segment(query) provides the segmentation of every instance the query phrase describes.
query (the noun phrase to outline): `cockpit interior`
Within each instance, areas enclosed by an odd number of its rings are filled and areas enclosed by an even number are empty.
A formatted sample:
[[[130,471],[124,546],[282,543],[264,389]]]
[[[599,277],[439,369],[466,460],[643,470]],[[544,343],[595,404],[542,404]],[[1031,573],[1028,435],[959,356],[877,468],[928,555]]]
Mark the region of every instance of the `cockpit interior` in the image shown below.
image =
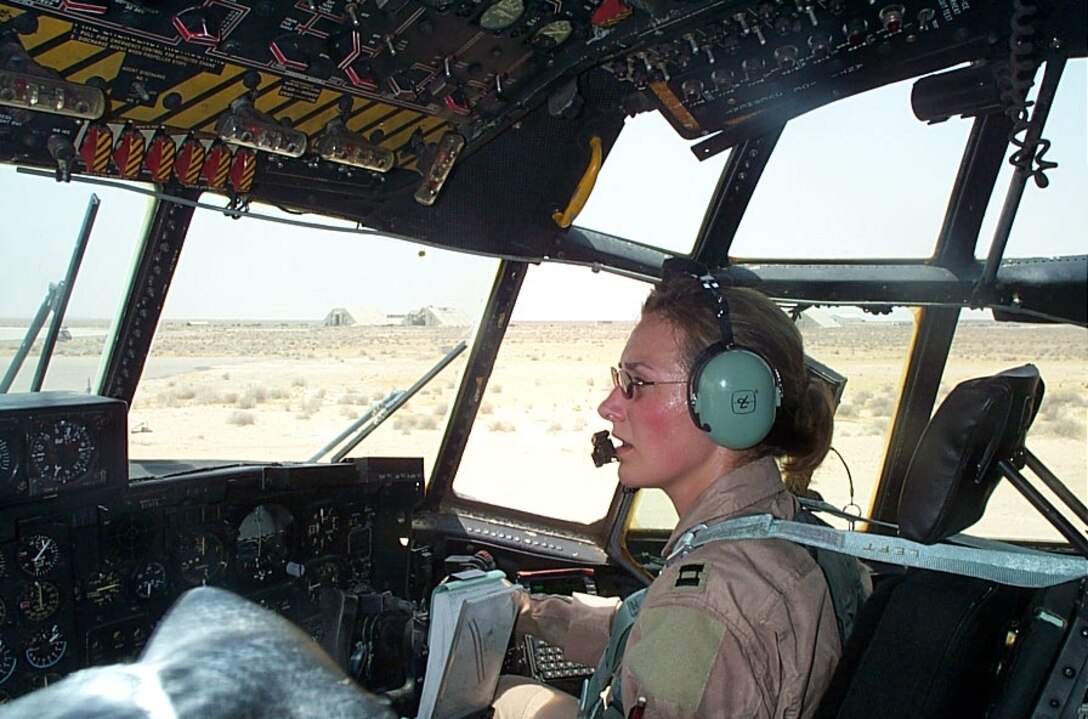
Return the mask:
[[[63,700],[67,679],[94,668],[131,665],[179,636],[161,628],[181,596],[213,586],[279,615],[359,690],[399,717],[416,717],[426,678],[431,594],[445,579],[497,572],[532,592],[625,596],[650,583],[675,518],[661,499],[621,488],[596,405],[611,387],[596,358],[615,360],[647,290],[673,256],[701,262],[725,285],[759,288],[806,328],[811,372],[838,400],[835,452],[811,489],[841,510],[834,527],[933,544],[982,522],[987,537],[1072,562],[1087,558],[1088,309],[1086,87],[1088,8],[1066,0],[122,0],[0,0],[0,704],[0,717]],[[1088,717],[1088,578],[987,594],[986,646],[956,635],[973,674],[947,669],[941,704],[909,714],[997,719]],[[909,710],[907,685],[876,691],[883,666],[859,649],[848,654],[825,717],[870,717],[878,700]],[[529,635],[505,645],[502,668],[577,694],[594,668],[567,660],[559,649]],[[1038,365],[1013,382],[1010,417],[953,406],[939,425],[961,441],[933,439],[941,405],[963,381]],[[952,631],[918,613],[889,614],[923,635]],[[905,585],[901,563],[874,561],[876,584]],[[880,651],[910,664],[916,656],[900,644]]]

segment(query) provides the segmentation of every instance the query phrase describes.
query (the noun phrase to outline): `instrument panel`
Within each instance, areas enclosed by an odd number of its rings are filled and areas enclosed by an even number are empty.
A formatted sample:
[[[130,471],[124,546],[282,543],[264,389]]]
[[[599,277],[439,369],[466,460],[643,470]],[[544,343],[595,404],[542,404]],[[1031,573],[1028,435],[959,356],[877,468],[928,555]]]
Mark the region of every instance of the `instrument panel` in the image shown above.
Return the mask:
[[[1006,4],[940,0],[852,4],[841,0],[420,0],[300,0],[278,3],[243,0],[83,0],[3,0],[0,4],[0,161],[54,168],[60,180],[76,172],[219,192],[240,207],[279,183],[328,187],[377,199],[415,187],[418,204],[433,205],[454,164],[542,107],[550,117],[574,120],[584,106],[595,106],[585,118],[658,110],[684,138],[713,138],[698,155],[705,158],[814,107],[881,84],[989,55],[1010,28]]]
[[[125,443],[124,403],[77,395],[63,399],[46,394],[40,413],[33,413],[30,395],[1,396],[0,427],[6,427],[8,487],[26,485],[23,491],[10,491],[0,505],[0,700],[13,698],[53,682],[80,668],[134,659],[147,641],[157,622],[182,592],[194,586],[211,585],[228,588],[282,614],[320,641],[335,630],[320,603],[325,590],[404,597],[408,584],[408,538],[413,510],[422,497],[422,459],[370,458],[334,465],[244,465],[128,484],[127,469],[116,477],[109,461]],[[35,468],[43,466],[35,442],[23,440],[43,432],[56,444],[36,494],[31,494]],[[85,432],[64,434],[75,426],[86,427]]]

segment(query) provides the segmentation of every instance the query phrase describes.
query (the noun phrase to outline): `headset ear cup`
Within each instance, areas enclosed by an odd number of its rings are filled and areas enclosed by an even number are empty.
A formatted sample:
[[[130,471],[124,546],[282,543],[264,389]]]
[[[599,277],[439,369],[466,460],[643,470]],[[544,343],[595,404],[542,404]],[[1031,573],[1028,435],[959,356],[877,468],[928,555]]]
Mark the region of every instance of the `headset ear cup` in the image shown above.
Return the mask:
[[[689,380],[689,410],[696,425],[708,433],[716,444],[735,450],[747,449],[760,443],[771,431],[781,399],[780,383],[774,370],[759,354],[742,348],[729,348],[719,344],[708,349],[695,364]]]

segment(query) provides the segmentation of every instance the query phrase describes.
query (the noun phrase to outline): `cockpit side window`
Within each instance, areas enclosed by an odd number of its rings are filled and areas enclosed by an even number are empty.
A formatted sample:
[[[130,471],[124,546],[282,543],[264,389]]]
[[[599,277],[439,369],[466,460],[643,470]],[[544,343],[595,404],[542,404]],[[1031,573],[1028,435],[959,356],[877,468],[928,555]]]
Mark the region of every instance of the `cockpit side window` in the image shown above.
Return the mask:
[[[605,516],[617,485],[616,463],[596,469],[591,459],[591,435],[610,426],[596,412],[612,388],[609,368],[617,362],[650,286],[622,277],[590,273],[587,269],[544,264],[530,267],[477,415],[453,488],[459,497],[571,522],[590,524]]]

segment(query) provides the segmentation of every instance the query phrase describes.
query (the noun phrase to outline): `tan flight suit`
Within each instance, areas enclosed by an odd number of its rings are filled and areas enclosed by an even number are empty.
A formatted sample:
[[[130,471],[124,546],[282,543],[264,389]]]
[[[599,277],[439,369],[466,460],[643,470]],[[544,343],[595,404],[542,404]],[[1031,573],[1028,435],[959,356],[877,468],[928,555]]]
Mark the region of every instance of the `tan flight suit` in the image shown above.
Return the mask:
[[[646,697],[645,719],[670,719],[674,717],[724,717],[781,719],[812,716],[842,651],[834,611],[822,571],[803,546],[775,539],[711,542],[674,561],[652,582],[630,636],[621,667],[623,705],[628,712],[639,697]],[[569,659],[595,666],[608,643],[610,623],[620,601],[577,594],[572,597],[535,596],[523,604],[516,631],[533,634],[562,647]],[[740,515],[767,513],[792,520],[798,504],[783,484],[775,460],[765,457],[718,479],[699,496],[672,534],[663,554],[668,555],[679,537],[690,527]],[[497,719],[528,716],[525,705],[513,706],[500,695],[496,701]],[[573,715],[573,704],[537,700],[535,705],[549,704]]]

